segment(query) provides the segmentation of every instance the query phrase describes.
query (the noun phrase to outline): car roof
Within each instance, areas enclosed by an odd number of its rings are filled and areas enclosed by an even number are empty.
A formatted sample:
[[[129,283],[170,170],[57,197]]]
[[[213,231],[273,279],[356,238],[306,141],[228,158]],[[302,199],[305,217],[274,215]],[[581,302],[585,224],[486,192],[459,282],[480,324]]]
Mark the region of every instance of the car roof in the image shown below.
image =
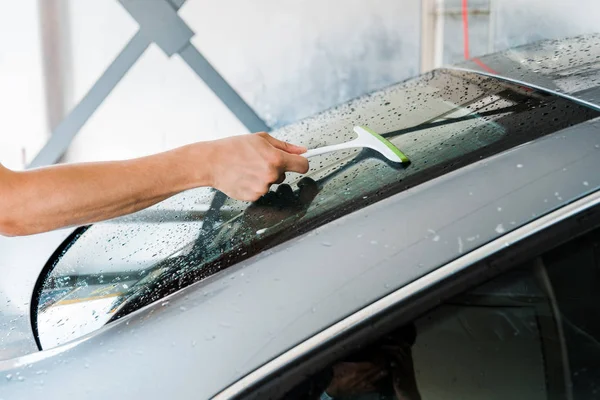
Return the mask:
[[[467,70],[491,76],[500,77],[515,82],[521,82],[530,86],[546,90],[556,94],[569,97],[575,100],[593,107],[600,108],[600,33],[595,33],[555,40],[545,40],[530,44],[517,47],[504,51],[470,59],[456,65],[455,68]]]
[[[58,348],[0,362],[0,369],[16,378],[17,372],[31,382],[43,380],[44,386],[22,384],[15,379],[1,382],[2,392],[17,398],[39,393],[51,399],[70,394],[86,398],[99,398],[112,393],[160,398],[169,395],[179,398],[208,398],[280,354],[342,318],[487,242],[600,188],[600,176],[592,172],[600,168],[600,122],[595,119],[468,166],[354,212],[306,234],[253,257],[132,314],[81,339]],[[123,370],[137,371],[137,375],[123,379]],[[108,384],[98,386],[98,375]],[[153,382],[145,376],[161,376]]]

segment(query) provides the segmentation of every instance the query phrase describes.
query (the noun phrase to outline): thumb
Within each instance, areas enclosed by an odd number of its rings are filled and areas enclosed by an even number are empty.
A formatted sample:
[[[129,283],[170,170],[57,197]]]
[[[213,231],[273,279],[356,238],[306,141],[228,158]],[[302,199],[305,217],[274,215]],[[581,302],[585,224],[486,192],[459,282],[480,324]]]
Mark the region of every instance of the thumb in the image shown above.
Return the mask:
[[[308,150],[302,146],[298,146],[290,143],[279,140],[269,135],[265,135],[265,139],[273,146],[278,149],[284,151],[288,153],[293,154],[299,155],[304,153]]]

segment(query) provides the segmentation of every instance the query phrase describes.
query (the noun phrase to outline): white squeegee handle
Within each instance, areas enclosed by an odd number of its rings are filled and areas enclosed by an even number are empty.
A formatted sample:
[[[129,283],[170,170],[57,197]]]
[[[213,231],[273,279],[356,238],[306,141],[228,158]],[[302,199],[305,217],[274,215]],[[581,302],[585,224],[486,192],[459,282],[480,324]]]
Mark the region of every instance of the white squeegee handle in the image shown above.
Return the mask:
[[[364,145],[359,139],[355,139],[348,142],[318,148],[309,150],[301,155],[307,158],[327,153],[352,148],[357,148],[364,147]]]

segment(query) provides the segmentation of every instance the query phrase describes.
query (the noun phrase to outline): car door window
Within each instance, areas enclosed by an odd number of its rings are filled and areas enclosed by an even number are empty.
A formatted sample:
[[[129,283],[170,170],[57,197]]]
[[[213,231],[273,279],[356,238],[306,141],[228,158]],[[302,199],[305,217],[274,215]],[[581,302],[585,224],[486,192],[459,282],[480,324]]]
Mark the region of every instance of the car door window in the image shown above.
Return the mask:
[[[408,400],[423,399],[563,399],[586,400],[600,397],[600,229],[539,256],[479,286],[456,296],[411,322],[372,342],[362,345],[360,350],[343,357],[286,395],[286,399],[329,398],[349,400],[394,399]]]

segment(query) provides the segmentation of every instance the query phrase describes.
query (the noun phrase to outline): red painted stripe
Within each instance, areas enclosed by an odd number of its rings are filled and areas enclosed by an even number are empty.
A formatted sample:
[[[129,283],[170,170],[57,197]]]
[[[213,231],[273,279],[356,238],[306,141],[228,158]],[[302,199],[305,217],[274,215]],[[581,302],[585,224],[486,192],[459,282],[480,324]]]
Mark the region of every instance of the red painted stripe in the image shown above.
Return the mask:
[[[468,11],[468,0],[462,0],[462,9],[463,27],[463,31],[464,53],[464,57],[467,61],[470,58],[469,53],[469,42]]]
[[[469,42],[469,37],[468,14],[468,0],[462,0],[462,8],[463,30],[464,54],[465,61],[470,59]],[[476,57],[471,60],[472,61],[486,71],[486,72],[500,76],[501,74],[484,63],[478,58]],[[527,87],[519,86],[524,90],[529,92],[533,90]]]

